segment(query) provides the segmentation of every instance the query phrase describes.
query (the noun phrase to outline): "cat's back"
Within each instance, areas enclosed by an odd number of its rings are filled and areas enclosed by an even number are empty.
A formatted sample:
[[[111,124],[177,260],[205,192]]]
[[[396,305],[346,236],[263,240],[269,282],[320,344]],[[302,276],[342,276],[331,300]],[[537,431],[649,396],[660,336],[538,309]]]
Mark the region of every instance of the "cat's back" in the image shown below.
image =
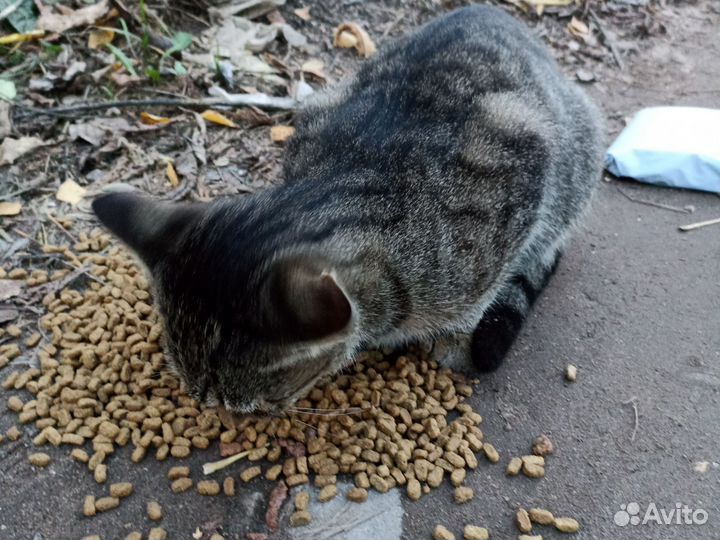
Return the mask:
[[[566,116],[576,116],[585,105],[582,96],[571,89],[544,46],[531,34],[528,28],[499,9],[486,6],[472,6],[455,11],[430,23],[384,48],[377,56],[369,60],[350,81],[320,97],[299,115],[297,133],[288,146],[285,174],[289,180],[307,178],[331,178],[342,172],[370,170],[381,171],[385,178],[406,178],[410,175],[436,176],[453,169],[468,152],[468,146],[483,146],[483,141],[502,140],[508,142],[498,153],[525,146],[528,163],[539,158],[540,146],[553,135],[548,130],[558,126]]]

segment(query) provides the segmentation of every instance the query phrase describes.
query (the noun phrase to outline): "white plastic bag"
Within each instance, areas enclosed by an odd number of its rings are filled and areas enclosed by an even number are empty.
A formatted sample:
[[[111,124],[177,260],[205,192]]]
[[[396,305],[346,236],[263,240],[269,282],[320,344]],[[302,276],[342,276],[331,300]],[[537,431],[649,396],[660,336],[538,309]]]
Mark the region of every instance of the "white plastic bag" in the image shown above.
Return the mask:
[[[656,107],[640,110],[607,151],[605,160],[608,171],[617,176],[633,178],[641,182],[713,192],[720,192],[720,110],[688,107]]]

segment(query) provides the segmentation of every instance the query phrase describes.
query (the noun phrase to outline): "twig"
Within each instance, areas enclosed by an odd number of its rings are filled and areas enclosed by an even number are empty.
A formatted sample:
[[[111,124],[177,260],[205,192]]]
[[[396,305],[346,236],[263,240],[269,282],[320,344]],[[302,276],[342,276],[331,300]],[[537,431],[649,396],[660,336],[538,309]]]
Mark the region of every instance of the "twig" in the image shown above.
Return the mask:
[[[294,110],[298,104],[294,99],[287,97],[276,97],[261,93],[249,94],[229,94],[217,87],[210,88],[211,95],[216,88],[214,95],[223,96],[198,99],[176,99],[170,98],[136,99],[100,102],[74,106],[43,109],[16,104],[19,107],[39,115],[58,116],[68,116],[113,108],[133,108],[157,106],[180,107],[187,107],[191,108],[216,106],[223,107],[253,106],[270,110]]]
[[[690,231],[711,225],[720,224],[720,218],[715,218],[717,219],[713,219],[681,226],[679,228],[680,231],[686,232]]]
[[[649,206],[655,207],[680,213],[691,213],[691,211],[687,209],[665,204],[641,199],[634,197],[627,193],[618,186],[616,185],[616,189],[625,197],[629,200],[633,202]]]
[[[621,404],[626,405],[632,405],[634,413],[634,427],[633,432],[631,436],[631,443],[635,440],[639,426],[639,417],[637,403],[637,398],[638,397],[634,396]]]
[[[596,14],[593,9],[589,9],[588,13],[595,23],[607,46],[610,50],[620,70],[624,70],[624,64],[621,55],[614,42],[609,35],[605,30],[599,18]]]
[[[58,229],[62,232],[74,243],[78,243],[78,240],[68,231],[63,227],[61,223],[56,220],[52,215],[48,213],[47,216],[52,223],[57,226]]]

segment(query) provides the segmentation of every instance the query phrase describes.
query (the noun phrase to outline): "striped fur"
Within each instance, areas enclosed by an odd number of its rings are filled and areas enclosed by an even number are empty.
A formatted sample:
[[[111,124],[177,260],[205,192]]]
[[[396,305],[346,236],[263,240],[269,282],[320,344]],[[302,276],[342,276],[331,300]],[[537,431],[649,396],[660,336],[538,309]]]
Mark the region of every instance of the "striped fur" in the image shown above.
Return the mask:
[[[505,355],[532,304],[552,273],[565,238],[585,209],[600,175],[604,128],[599,113],[581,91],[565,79],[545,48],[519,23],[493,7],[475,7],[458,10],[393,43],[366,64],[354,78],[308,105],[297,120],[297,131],[286,149],[286,185],[251,196],[217,201],[207,205],[171,206],[128,195],[110,195],[95,202],[96,214],[143,258],[153,274],[157,300],[168,329],[167,346],[194,395],[240,410],[283,409],[322,376],[345,367],[362,347],[393,346],[419,340],[437,340],[436,355],[447,363],[469,368],[471,355],[479,369],[493,369]]]

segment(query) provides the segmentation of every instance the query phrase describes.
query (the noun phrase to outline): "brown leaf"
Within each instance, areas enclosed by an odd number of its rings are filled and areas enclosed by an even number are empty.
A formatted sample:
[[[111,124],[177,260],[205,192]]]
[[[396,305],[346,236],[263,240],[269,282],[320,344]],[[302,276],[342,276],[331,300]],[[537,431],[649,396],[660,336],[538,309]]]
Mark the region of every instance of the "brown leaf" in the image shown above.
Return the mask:
[[[165,124],[169,123],[172,119],[166,117],[160,116],[150,113],[144,112],[144,111],[140,113],[140,119],[143,124],[150,125]]]
[[[21,211],[22,207],[22,203],[18,202],[0,202],[0,216],[13,216],[18,215]]]
[[[168,161],[166,169],[166,174],[170,183],[172,187],[176,187],[179,185],[179,181],[178,176],[172,163],[172,162]]]
[[[0,165],[11,164],[18,158],[31,151],[43,145],[44,141],[36,137],[21,137],[17,139],[6,137],[0,146]]]
[[[295,131],[294,127],[283,125],[277,125],[271,127],[270,136],[271,134],[271,140],[276,143],[283,143],[293,135]]]
[[[293,11],[293,12],[296,16],[305,21],[307,21],[311,20],[310,9],[309,5],[308,7],[298,8]]]
[[[66,202],[72,205],[76,205],[86,195],[86,189],[79,185],[70,178],[61,184],[56,194],[56,198],[62,202]]]
[[[93,24],[105,15],[109,10],[109,5],[107,0],[101,0],[100,2],[77,10],[68,10],[63,14],[52,13],[46,9],[39,17],[36,24],[37,28],[48,32],[61,33],[71,28]]]
[[[201,117],[205,120],[215,124],[227,127],[236,128],[238,127],[234,122],[223,115],[215,111],[209,109],[201,113]]]
[[[88,48],[93,49],[97,49],[113,41],[115,34],[114,30],[106,29],[98,29],[90,32],[88,38]]]
[[[14,297],[18,295],[22,292],[22,281],[7,279],[0,279],[0,301],[4,301]]]
[[[355,23],[342,23],[334,31],[334,46],[344,48],[355,48],[361,56],[366,57],[373,55],[376,51],[375,45],[365,30]]]

